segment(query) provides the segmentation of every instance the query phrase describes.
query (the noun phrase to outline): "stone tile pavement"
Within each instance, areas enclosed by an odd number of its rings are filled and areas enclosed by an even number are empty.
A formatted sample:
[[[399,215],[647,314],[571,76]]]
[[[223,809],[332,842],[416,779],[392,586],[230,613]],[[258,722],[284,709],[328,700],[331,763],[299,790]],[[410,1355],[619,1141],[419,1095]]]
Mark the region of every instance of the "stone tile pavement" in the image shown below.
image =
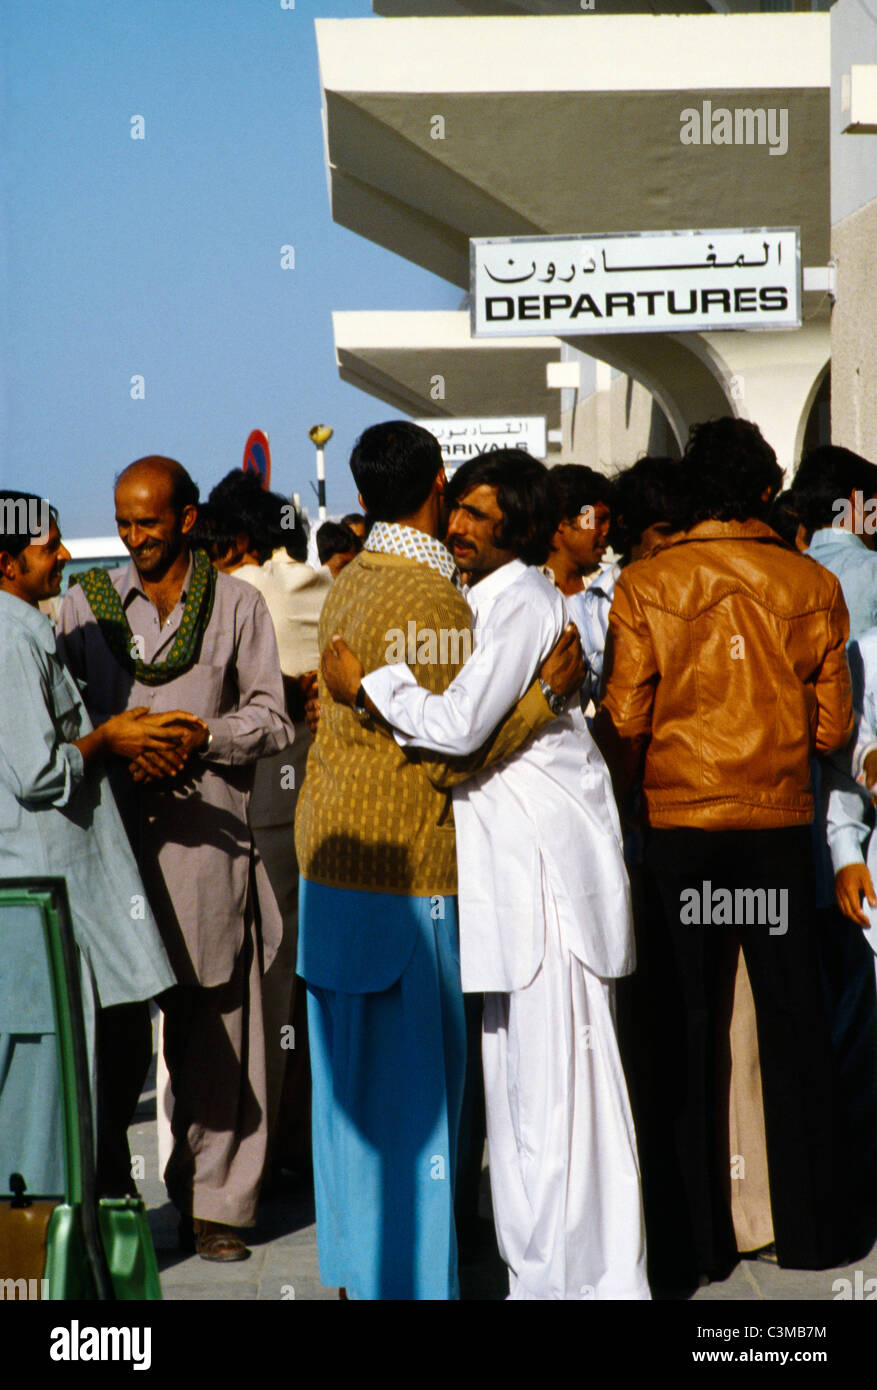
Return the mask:
[[[309,1193],[292,1189],[262,1199],[259,1224],[249,1237],[253,1254],[246,1261],[226,1265],[209,1263],[180,1252],[177,1240],[177,1214],[169,1203],[158,1171],[154,1089],[145,1091],[129,1135],[132,1154],[141,1157],[143,1175],[137,1182],[147,1205],[165,1300],[217,1300],[222,1301],[337,1300],[337,1290],[324,1288],[319,1280],[313,1200]],[[868,1257],[854,1266],[830,1271],[794,1271],[753,1260],[742,1260],[727,1280],[698,1289],[694,1301],[834,1301],[844,1287],[835,1282],[846,1277],[855,1292],[857,1269],[859,1289],[867,1279],[877,1279],[877,1245]],[[486,1169],[481,1198],[481,1226],[477,1259],[461,1268],[461,1292],[464,1300],[499,1300],[507,1290],[504,1269],[493,1240]]]

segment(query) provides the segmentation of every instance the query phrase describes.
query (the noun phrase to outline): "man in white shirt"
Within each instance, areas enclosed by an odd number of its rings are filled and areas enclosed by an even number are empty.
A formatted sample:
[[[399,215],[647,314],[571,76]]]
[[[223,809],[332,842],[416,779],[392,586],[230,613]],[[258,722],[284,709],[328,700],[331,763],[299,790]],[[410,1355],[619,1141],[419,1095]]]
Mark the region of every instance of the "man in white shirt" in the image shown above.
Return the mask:
[[[605,765],[578,708],[563,713],[508,760],[453,789],[460,891],[461,967],[464,992],[485,992],[483,1054],[492,1194],[499,1247],[510,1271],[511,1299],[648,1299],[636,1142],[613,1024],[613,979],[633,969],[631,914],[618,818]],[[468,598],[474,614],[475,651],[444,695],[431,697],[402,662],[363,675],[360,663],[339,638],[324,655],[323,673],[334,698],[378,713],[392,726],[397,742],[458,755],[476,750],[528,686],[567,623],[563,597],[540,572],[556,522],[556,504],[546,469],[520,450],[501,450],[464,463],[451,482],[448,544],[459,566],[473,576]]]
[[[602,665],[615,582],[620,571],[616,563],[604,560],[611,518],[612,484],[608,478],[583,465],[561,465],[551,471],[551,480],[560,502],[560,520],[552,539],[545,569],[566,599],[567,611],[579,630],[588,671],[579,696],[582,708],[599,703],[602,686]]]

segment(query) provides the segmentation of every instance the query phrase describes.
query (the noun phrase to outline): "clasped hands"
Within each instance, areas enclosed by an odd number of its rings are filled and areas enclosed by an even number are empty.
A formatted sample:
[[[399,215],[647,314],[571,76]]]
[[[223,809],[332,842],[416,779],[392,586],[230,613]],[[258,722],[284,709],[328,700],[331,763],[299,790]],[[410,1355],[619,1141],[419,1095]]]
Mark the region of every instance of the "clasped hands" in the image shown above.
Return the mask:
[[[209,736],[209,727],[201,718],[181,710],[157,713],[142,705],[123,712],[107,721],[100,729],[109,752],[129,760],[129,771],[135,783],[150,782],[178,776],[191,756],[207,744]]]

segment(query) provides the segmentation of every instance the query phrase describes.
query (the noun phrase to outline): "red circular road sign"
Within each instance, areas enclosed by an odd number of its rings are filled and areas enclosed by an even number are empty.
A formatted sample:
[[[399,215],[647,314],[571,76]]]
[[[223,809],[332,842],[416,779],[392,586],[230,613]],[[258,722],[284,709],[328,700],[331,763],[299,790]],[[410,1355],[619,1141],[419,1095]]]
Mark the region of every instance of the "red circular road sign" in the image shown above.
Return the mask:
[[[244,472],[252,472],[257,474],[261,480],[263,488],[268,489],[270,485],[271,469],[270,446],[265,433],[257,428],[250,433],[245,446],[242,467]]]

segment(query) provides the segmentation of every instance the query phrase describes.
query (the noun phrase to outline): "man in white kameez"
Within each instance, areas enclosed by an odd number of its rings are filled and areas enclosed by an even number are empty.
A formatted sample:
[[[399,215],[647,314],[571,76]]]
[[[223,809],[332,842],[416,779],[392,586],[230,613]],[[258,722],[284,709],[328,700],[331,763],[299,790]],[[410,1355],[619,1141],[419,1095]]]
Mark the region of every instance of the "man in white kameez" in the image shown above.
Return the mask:
[[[613,980],[634,968],[631,912],[618,817],[605,765],[577,706],[557,718],[508,760],[453,789],[460,890],[461,969],[464,992],[486,992],[482,1045],[492,1197],[499,1250],[510,1269],[510,1299],[649,1299],[635,1136],[613,1022]],[[380,713],[401,745],[426,748],[452,756],[475,751],[529,686],[567,622],[563,597],[535,567],[544,561],[557,516],[548,470],[520,450],[501,450],[465,463],[452,479],[447,544],[472,581],[467,596],[474,613],[475,651],[443,696],[429,695],[403,662],[386,666],[363,678],[360,663],[339,638],[324,656],[324,674],[334,697]]]

